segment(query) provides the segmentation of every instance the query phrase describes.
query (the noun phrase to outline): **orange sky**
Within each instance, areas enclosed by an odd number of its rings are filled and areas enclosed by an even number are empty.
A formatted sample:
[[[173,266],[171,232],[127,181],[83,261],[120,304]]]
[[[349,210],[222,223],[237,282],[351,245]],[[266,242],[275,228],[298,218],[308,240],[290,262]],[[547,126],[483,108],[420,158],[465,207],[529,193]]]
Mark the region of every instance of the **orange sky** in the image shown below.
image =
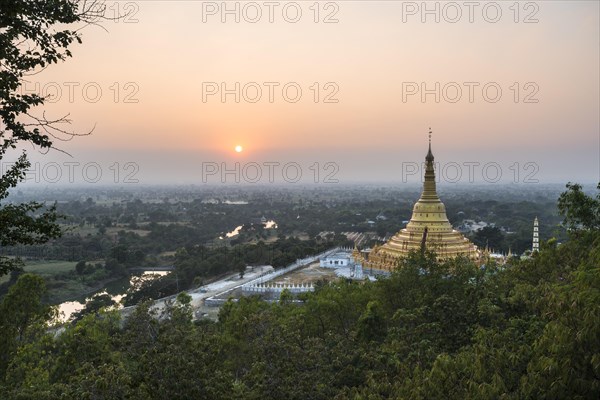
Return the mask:
[[[432,10],[438,4],[441,21],[435,22],[433,14],[422,15],[421,2],[380,1],[320,2],[317,24],[313,2],[279,2],[270,24],[266,3],[239,2],[240,23],[234,22],[235,14],[222,14],[221,2],[181,1],[106,2],[112,8],[133,13],[120,22],[104,22],[108,32],[96,27],[84,28],[84,43],[73,48],[74,58],[32,77],[26,90],[38,87],[50,94],[61,88],[61,97],[45,108],[56,115],[69,111],[78,132],[97,126],[92,136],[60,144],[79,161],[109,165],[114,161],[139,163],[144,182],[197,182],[197,162],[297,162],[303,165],[328,161],[339,163],[341,181],[397,180],[401,162],[421,161],[426,152],[426,128],[434,129],[434,152],[439,162],[494,161],[506,168],[514,163],[536,162],[539,166],[538,177],[544,181],[592,181],[600,179],[599,73],[599,5],[594,1],[521,2],[517,16],[511,2],[483,3],[473,11],[474,23],[469,22],[468,8],[457,2],[463,18],[452,24],[456,9],[444,2],[427,2]],[[233,93],[224,97],[203,93],[207,88],[240,86],[238,104]],[[440,85],[440,103],[435,103],[435,95],[405,94],[410,87],[434,89],[437,81]],[[498,86],[503,92],[497,103],[486,101],[481,88],[488,83],[490,97]],[[303,93],[297,102],[286,101],[281,87],[288,84],[290,97],[298,86]],[[36,158],[42,162],[65,160],[59,153]],[[298,7],[303,11],[298,23],[289,22]],[[469,88],[463,82],[474,82],[473,102],[469,102]],[[249,21],[255,17],[256,3],[263,15],[256,24]],[[495,4],[499,4],[502,16],[494,24]],[[252,103],[257,85],[263,92],[259,101]],[[333,93],[334,104],[324,102],[325,95]],[[245,151],[237,156],[233,149],[238,143]],[[331,13],[338,23],[322,22]],[[274,87],[272,103],[266,81]],[[457,85],[463,95],[454,103]],[[538,23],[523,23],[528,15]],[[524,102],[528,94],[538,103]],[[319,102],[313,99],[318,86]],[[69,99],[69,85],[75,89]],[[237,2],[227,2],[232,10]],[[160,168],[152,164],[161,159]]]

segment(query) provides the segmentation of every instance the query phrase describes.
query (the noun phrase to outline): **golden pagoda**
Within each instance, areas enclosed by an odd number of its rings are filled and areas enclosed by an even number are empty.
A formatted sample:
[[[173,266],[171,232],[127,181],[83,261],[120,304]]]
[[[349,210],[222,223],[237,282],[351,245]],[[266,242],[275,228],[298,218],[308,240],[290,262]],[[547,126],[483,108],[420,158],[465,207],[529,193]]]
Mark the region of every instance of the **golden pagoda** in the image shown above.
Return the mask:
[[[429,148],[426,158],[426,169],[422,194],[414,206],[412,216],[407,226],[396,234],[386,243],[380,246],[375,246],[365,258],[362,254],[355,260],[362,264],[363,268],[369,268],[390,271],[396,267],[400,259],[406,257],[410,252],[415,250],[419,251],[424,248],[435,251],[439,262],[460,256],[464,256],[476,262],[481,258],[476,246],[467,239],[459,232],[453,229],[447,217],[445,207],[437,195],[436,188],[434,165],[434,157],[431,150],[431,129],[429,135]]]

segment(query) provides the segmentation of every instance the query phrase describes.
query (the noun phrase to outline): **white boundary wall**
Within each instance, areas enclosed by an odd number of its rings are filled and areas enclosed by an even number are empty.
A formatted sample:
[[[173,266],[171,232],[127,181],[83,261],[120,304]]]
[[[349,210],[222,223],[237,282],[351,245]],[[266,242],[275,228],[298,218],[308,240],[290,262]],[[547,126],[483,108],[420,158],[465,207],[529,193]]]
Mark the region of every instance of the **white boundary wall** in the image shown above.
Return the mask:
[[[243,293],[258,293],[281,292],[286,289],[293,293],[299,293],[313,291],[315,287],[311,284],[266,284],[270,281],[277,277],[281,276],[317,261],[332,254],[343,251],[352,251],[348,248],[337,247],[316,255],[297,260],[288,266],[260,276],[253,280],[241,285]]]
[[[349,248],[337,247],[323,252],[316,255],[297,260],[293,263],[284,268],[263,274],[256,278],[240,286],[244,294],[263,293],[280,293],[287,288],[292,293],[300,293],[313,291],[315,287],[311,284],[272,284],[267,283],[275,278],[310,264],[319,260],[319,259],[340,251],[353,251]],[[225,293],[236,289],[233,288],[204,300],[205,306],[220,306],[225,303],[226,299],[218,299],[217,296],[221,296]]]

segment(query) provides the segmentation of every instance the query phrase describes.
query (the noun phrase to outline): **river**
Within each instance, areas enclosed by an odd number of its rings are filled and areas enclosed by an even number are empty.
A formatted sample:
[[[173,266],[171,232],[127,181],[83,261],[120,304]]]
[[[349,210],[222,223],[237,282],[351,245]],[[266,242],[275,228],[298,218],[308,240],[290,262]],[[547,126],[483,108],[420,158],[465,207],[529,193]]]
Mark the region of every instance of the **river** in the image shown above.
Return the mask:
[[[225,237],[227,238],[231,238],[237,236],[240,232],[243,226],[239,224],[235,229],[231,231],[226,233]],[[277,223],[273,220],[268,220],[262,225],[264,225],[264,229],[272,229],[277,228]],[[219,239],[224,239],[223,236],[220,236]]]
[[[84,308],[86,302],[96,295],[103,294],[107,294],[111,296],[112,300],[119,304],[120,308],[120,302],[132,284],[132,278],[138,276],[147,276],[152,275],[163,276],[170,272],[167,271],[142,271],[142,272],[130,275],[130,276],[109,282],[102,288],[92,293],[84,295],[77,299],[72,301],[67,301],[59,304],[59,313],[65,314],[59,318],[63,321],[68,320],[72,314],[81,310]]]

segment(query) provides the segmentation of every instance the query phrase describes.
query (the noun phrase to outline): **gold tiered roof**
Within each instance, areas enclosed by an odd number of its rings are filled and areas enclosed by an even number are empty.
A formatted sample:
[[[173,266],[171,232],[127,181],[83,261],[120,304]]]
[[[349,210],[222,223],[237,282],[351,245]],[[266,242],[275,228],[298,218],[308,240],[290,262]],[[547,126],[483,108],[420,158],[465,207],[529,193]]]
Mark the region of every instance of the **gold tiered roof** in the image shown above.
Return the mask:
[[[431,150],[431,129],[429,135],[429,149],[425,159],[426,167],[422,194],[414,206],[412,216],[407,226],[396,234],[386,243],[381,246],[375,246],[366,259],[361,256],[358,261],[362,263],[363,267],[390,271],[398,265],[399,259],[407,256],[409,252],[415,250],[419,251],[423,245],[428,249],[436,252],[437,258],[441,261],[460,256],[465,256],[475,261],[479,259],[479,253],[476,246],[467,239],[459,232],[453,229],[447,217],[445,207],[437,195],[434,166],[434,157]]]

